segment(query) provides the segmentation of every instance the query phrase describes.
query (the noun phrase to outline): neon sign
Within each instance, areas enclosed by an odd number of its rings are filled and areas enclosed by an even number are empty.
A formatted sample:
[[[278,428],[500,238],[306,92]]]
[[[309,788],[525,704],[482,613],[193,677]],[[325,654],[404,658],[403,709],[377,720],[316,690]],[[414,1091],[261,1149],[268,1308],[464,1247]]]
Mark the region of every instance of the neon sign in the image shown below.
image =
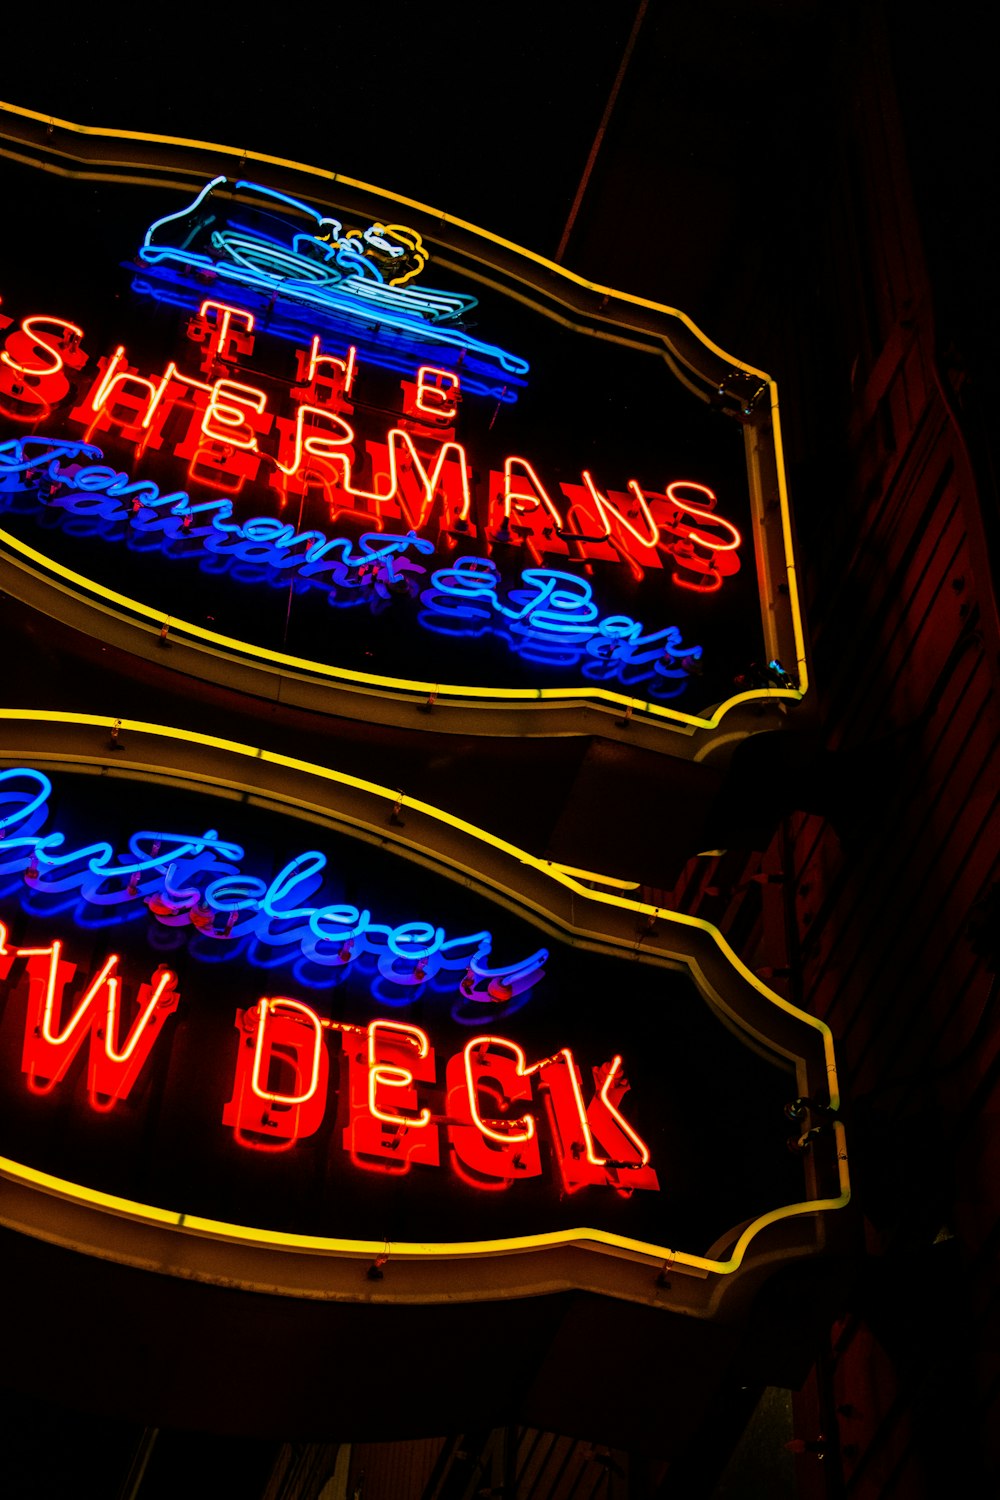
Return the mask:
[[[815,1142],[807,1185],[800,1154],[785,1150],[786,1104],[804,1090],[838,1109],[832,1042],[824,1025],[767,992],[706,927],[622,896],[590,892],[565,872],[428,806],[395,833],[385,789],[246,746],[125,722],[125,742],[94,756],[95,731],[113,723],[54,714],[38,724],[40,754],[80,761],[85,774],[53,773],[53,789],[18,760],[0,786],[0,851],[29,867],[0,874],[0,1162],[5,1212],[31,1233],[37,1216],[23,1194],[53,1194],[99,1216],[79,1245],[106,1248],[103,1224],[125,1260],[138,1253],[128,1225],[159,1224],[224,1242],[266,1242],[279,1262],[286,1251],[348,1258],[332,1275],[348,1295],[382,1244],[443,1263],[470,1256],[470,1295],[504,1295],[505,1270],[483,1257],[506,1257],[521,1293],[551,1285],[552,1262],[525,1266],[533,1253],[593,1241],[603,1252],[556,1271],[557,1281],[626,1296],[620,1280],[642,1265],[650,1293],[665,1259],[700,1276],[734,1271],[758,1236],[770,1254],[800,1219],[806,1249],[821,1209],[842,1206],[848,1189],[841,1126]],[[457,1014],[414,985],[402,1010],[364,983],[335,983],[318,992],[238,964],[207,972],[181,942],[138,901],[101,908],[103,929],[82,923],[81,887],[40,897],[28,873],[39,842],[71,825],[51,815],[84,790],[97,826],[48,846],[48,856],[91,853],[51,873],[73,874],[94,858],[96,895],[141,885],[152,872],[124,868],[160,858],[139,829],[148,785],[134,777],[152,764],[163,768],[157,807],[174,844],[197,843],[224,805],[245,847],[271,843],[289,808],[358,830],[321,874],[374,885],[394,912],[411,887],[399,852],[419,859],[427,909],[448,933],[496,927],[498,951],[529,952],[523,929],[467,919],[483,899],[462,889],[471,870],[510,907],[512,895],[553,933],[553,953],[526,1009],[504,1008],[502,992]],[[275,912],[334,905],[326,890],[309,895],[283,853],[283,884],[266,876]],[[260,1273],[272,1290],[294,1287],[277,1263]],[[246,765],[261,805],[237,806]],[[225,801],[206,812],[205,785],[226,788]],[[435,1278],[419,1275],[402,1293],[422,1297]],[[624,1263],[602,1278],[608,1255]],[[333,894],[356,902],[355,886]]]
[[[305,1253],[310,1236],[346,1259],[344,1235],[411,1239],[415,1263],[506,1256],[494,1288],[623,1282],[638,1271],[655,1299],[654,1279],[681,1233],[692,1263],[733,1224],[750,1224],[762,1201],[815,1222],[780,1139],[779,1190],[706,1207],[714,1162],[724,1160],[739,1191],[756,1178],[748,1122],[788,1098],[775,1063],[799,1062],[789,1014],[761,1023],[763,986],[717,1040],[712,939],[648,907],[608,899],[454,818],[414,810],[397,836],[385,797],[356,823],[350,801],[376,795],[326,770],[297,804],[302,819],[357,827],[371,852],[394,842],[425,870],[450,869],[456,905],[405,885],[399,906],[388,882],[354,883],[312,830],[267,862],[242,821],[295,805],[300,764],[262,748],[222,771],[219,741],[163,733],[151,758],[131,754],[141,731],[126,723],[118,757],[103,752],[111,724],[72,725],[41,731],[40,765],[69,756],[100,771],[123,805],[153,764],[165,804],[184,781],[228,788],[225,814],[157,814],[103,820],[78,837],[46,797],[34,829],[24,811],[40,788],[20,780],[0,850],[6,973],[0,1020],[13,1088],[0,1088],[0,1149],[29,1157],[20,1179],[71,1199],[82,1220],[89,1191],[124,1256],[129,1222],[170,1226],[163,1235],[265,1240]],[[420,285],[419,236],[373,214],[356,233],[306,212],[303,238],[266,250],[259,222],[205,225],[213,259],[235,275],[145,257],[132,286],[163,301],[94,305],[111,282],[82,276],[61,245],[60,280],[45,276],[46,245],[26,274],[23,310],[55,307],[44,287],[62,286],[70,319],[42,314],[8,324],[0,402],[11,428],[37,469],[28,489],[12,474],[8,497],[22,537],[53,536],[63,586],[88,571],[104,526],[120,528],[102,608],[136,601],[129,572],[155,587],[136,612],[186,608],[185,581],[142,552],[198,558],[197,621],[223,603],[200,640],[226,641],[235,582],[284,582],[293,629],[267,660],[293,661],[314,601],[371,634],[365,608],[421,624],[437,665],[455,640],[530,664],[512,686],[543,707],[562,693],[621,716],[621,695],[577,692],[580,681],[644,682],[665,696],[719,643],[709,627],[747,592],[742,535],[768,506],[787,524],[767,483],[743,495],[737,465],[702,468],[700,444],[653,395],[624,423],[613,306],[584,378],[573,380],[511,297],[494,329],[508,350],[530,353],[532,370],[476,369],[476,349],[433,341],[434,310],[425,306],[412,329],[357,315],[366,293],[348,290],[350,313],[281,295],[307,260],[324,297],[353,276],[384,302]],[[564,316],[599,325],[602,294],[546,267],[520,308],[550,279],[549,334]],[[484,333],[504,291],[500,266],[469,256]],[[468,920],[470,882],[499,893],[507,912]],[[390,680],[422,705],[396,659],[379,660],[361,691]],[[510,932],[510,910],[542,925],[556,958]],[[587,1266],[524,1271],[543,1241]],[[657,326],[644,369],[662,376],[677,350]],[[758,1222],[698,1265],[739,1264]],[[703,697],[718,724],[729,710],[727,664]],[[433,682],[462,682],[486,698],[481,678],[425,669]],[[581,669],[570,687],[537,687],[566,663]],[[763,1068],[739,1045],[741,1028],[772,1054]],[[82,347],[95,328],[108,329],[98,365]],[[207,986],[191,959],[223,958]],[[808,1072],[833,1088],[836,1074],[810,1056]],[[175,214],[146,244],[178,239]],[[198,1213],[226,1218],[231,1229],[195,1227]],[[449,1203],[472,1199],[474,1213],[448,1218]],[[313,963],[304,928],[331,962]],[[272,205],[302,220],[303,202]],[[437,320],[457,329],[471,308]],[[744,432],[727,425],[742,462]],[[275,601],[258,590],[246,612]],[[741,1066],[718,1063],[729,1045]],[[603,1255],[577,1254],[589,1238]],[[669,712],[650,705],[649,727]]]
[[[0,436],[0,492],[18,565],[43,556],[52,604],[75,577],[127,619],[130,644],[142,650],[148,617],[173,621],[170,645],[194,637],[212,644],[184,654],[183,669],[218,680],[218,653],[236,645],[262,691],[291,667],[297,699],[352,710],[362,689],[397,703],[390,716],[407,716],[406,694],[416,692],[444,721],[456,707],[488,700],[532,722],[542,697],[570,718],[594,705],[628,727],[681,726],[690,755],[733,712],[750,733],[749,699],[795,697],[801,677],[784,663],[780,566],[764,568],[759,529],[771,527],[741,433],[714,415],[677,409],[693,387],[650,329],[634,340],[599,306],[567,313],[569,288],[528,291],[519,271],[464,256],[448,262],[457,290],[424,287],[432,230],[373,209],[369,217],[243,179],[218,178],[151,224],[130,267],[136,296],[120,298],[103,350],[89,347],[101,277],[78,286],[79,303],[57,309],[37,287],[23,307],[0,314],[0,414],[16,425]],[[767,608],[746,575],[748,525]],[[448,341],[476,316],[480,327],[464,349]],[[703,473],[703,454],[721,429],[725,449]],[[485,342],[491,322],[505,338]]]
[[[220,1117],[240,1146],[271,1152],[288,1150],[320,1129],[329,1104],[331,1069],[328,1040],[338,1036],[348,1078],[342,1144],[356,1166],[393,1175],[407,1174],[415,1165],[441,1166],[445,1143],[457,1174],[465,1183],[491,1191],[543,1175],[539,1125],[547,1120],[549,1148],[564,1192],[603,1185],[626,1197],[636,1190],[659,1190],[648,1147],[617,1108],[628,1089],[620,1055],[596,1069],[594,1098],[585,1106],[580,1069],[569,1048],[530,1065],[518,1043],[493,1034],[479,1034],[445,1062],[440,1083],[435,1049],[423,1028],[380,1017],[363,1027],[325,1018],[300,1000],[267,996],[235,1016],[239,1037],[232,1093]],[[92,1108],[105,1113],[128,1100],[167,1021],[182,1003],[175,975],[162,966],[138,991],[126,1037],[118,953],[108,955],[65,1020],[67,994],[76,979],[77,965],[65,958],[62,942],[17,947],[0,922],[0,982],[11,983],[22,960],[28,980],[21,1067],[32,1093],[48,1094],[61,1084],[88,1040],[87,1094]],[[546,1115],[540,1116],[535,1085],[545,1101]]]
[[[80,905],[82,926],[117,924],[147,914],[163,927],[190,930],[199,940],[199,953],[216,959],[242,957],[266,966],[293,960],[296,978],[314,988],[328,987],[341,974],[374,959],[376,999],[396,1007],[413,1003],[427,992],[458,991],[452,1015],[464,1026],[478,1025],[487,1009],[505,1016],[520,1008],[544,975],[548,951],[543,948],[502,965],[490,964],[495,940],[487,929],[448,937],[443,927],[421,919],[393,925],[373,920],[371,911],[346,902],[310,902],[321,888],[328,857],[314,848],[292,857],[270,881],[241,872],[242,846],[222,839],[214,828],[200,835],[143,830],[132,833],[121,856],[106,839],[69,849],[64,831],[44,831],[53,784],[43,772],[28,768],[0,770],[0,877],[19,874],[28,894],[28,910],[43,914]]]

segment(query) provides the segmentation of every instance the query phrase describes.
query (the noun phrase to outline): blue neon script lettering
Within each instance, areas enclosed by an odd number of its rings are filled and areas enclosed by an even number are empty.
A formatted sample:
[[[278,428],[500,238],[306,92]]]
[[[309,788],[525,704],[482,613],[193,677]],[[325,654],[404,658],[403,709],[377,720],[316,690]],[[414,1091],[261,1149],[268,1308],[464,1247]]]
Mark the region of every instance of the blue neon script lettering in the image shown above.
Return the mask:
[[[522,570],[522,586],[509,591],[505,600],[500,597],[500,571],[491,559],[467,556],[431,575],[432,587],[421,594],[423,625],[444,634],[476,636],[491,630],[505,638],[512,649],[525,658],[546,664],[587,662],[584,675],[595,677],[622,675],[627,667],[649,669],[630,678],[634,682],[654,676],[686,684],[690,666],[702,657],[701,645],[686,646],[676,625],[645,633],[640,623],[623,614],[601,616],[588,580],[557,569],[538,567]]]
[[[392,925],[373,920],[371,911],[349,904],[316,902],[328,861],[322,852],[310,849],[291,858],[270,882],[241,873],[242,846],[222,839],[215,828],[198,835],[140,829],[129,837],[127,854],[119,855],[106,840],[67,850],[63,831],[44,832],[52,788],[50,779],[38,769],[21,767],[0,771],[0,876],[20,873],[32,892],[47,897],[70,891],[119,920],[127,920],[129,907],[145,907],[158,922],[169,927],[194,926],[200,936],[228,945],[245,938],[279,951],[277,961],[297,953],[308,962],[330,970],[343,969],[366,953],[374,955],[380,975],[395,985],[417,990],[441,971],[455,972],[457,988],[466,1000],[505,1004],[531,989],[542,978],[548,953],[544,947],[513,963],[490,965],[494,939],[488,929],[449,938],[442,927],[419,919]]]

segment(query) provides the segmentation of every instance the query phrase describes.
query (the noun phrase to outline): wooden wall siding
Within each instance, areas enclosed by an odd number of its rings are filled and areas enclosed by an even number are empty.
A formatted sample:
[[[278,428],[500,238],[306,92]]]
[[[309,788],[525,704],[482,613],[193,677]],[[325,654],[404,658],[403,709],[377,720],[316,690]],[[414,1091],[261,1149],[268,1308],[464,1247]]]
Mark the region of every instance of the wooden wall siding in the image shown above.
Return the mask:
[[[359,1444],[352,1447],[347,1496],[359,1493],[361,1500],[473,1500],[482,1495],[508,1495],[515,1500],[627,1500],[629,1463],[627,1454],[558,1434],[530,1428],[512,1427],[481,1432],[456,1434],[444,1439],[405,1441],[389,1444]]]
[[[445,1440],[440,1437],[391,1443],[353,1444],[346,1494],[350,1498],[356,1493],[365,1500],[416,1500],[423,1495],[438,1460],[445,1446]],[[373,1399],[377,1401],[385,1393],[373,1393]]]
[[[261,1496],[261,1500],[317,1500],[324,1488],[331,1484],[342,1448],[339,1443],[283,1443],[278,1452],[267,1484]]]
[[[283,1444],[261,1500],[398,1500],[474,1500],[483,1495],[509,1495],[510,1500],[635,1500],[629,1488],[630,1461],[624,1452],[534,1428],[511,1427],[435,1438],[345,1445],[315,1443]],[[656,1466],[660,1479],[667,1467]],[[640,1484],[639,1494],[649,1492]]]
[[[625,1500],[628,1495],[628,1457],[623,1453],[532,1429],[520,1429],[518,1435],[515,1489],[516,1500],[599,1500]]]
[[[861,1061],[877,1075],[956,1014],[955,994],[969,991],[972,956],[966,936],[970,911],[996,878],[1000,760],[995,670],[978,627],[977,581],[983,565],[972,554],[965,520],[971,485],[947,412],[932,387],[923,386],[930,406],[915,412],[915,432],[900,434],[898,466],[882,473],[881,490],[861,509],[858,537],[842,577],[828,580],[828,594],[853,617],[838,631],[835,607],[829,607],[816,641],[816,664],[829,745],[845,762],[832,830],[825,833],[816,819],[798,822],[795,879],[809,888],[798,900],[805,982],[817,1011],[837,1026],[855,1073]],[[900,360],[881,400],[887,401],[913,364]],[[831,831],[836,843],[820,852]]]
[[[850,1383],[837,1382],[842,1405],[850,1408],[841,1424],[841,1450],[846,1493],[854,1500],[877,1500],[892,1492],[892,1478],[913,1459],[913,1418],[907,1401],[899,1397],[893,1361],[866,1325],[855,1323],[847,1334],[841,1350],[839,1371],[851,1370]],[[886,1415],[875,1433],[862,1442],[866,1414],[882,1409]],[[910,1492],[915,1498],[923,1494],[918,1475],[913,1475],[914,1486]]]
[[[832,1355],[843,1494],[905,1500],[935,1492],[951,1461],[974,1470],[995,1465],[998,1368],[997,1262],[1000,1257],[1000,1091],[993,975],[971,940],[970,918],[1000,879],[1000,740],[996,661],[980,624],[995,602],[968,508],[979,504],[959,436],[935,385],[923,379],[917,344],[898,357],[858,439],[854,483],[845,508],[857,525],[853,546],[812,570],[818,630],[815,657],[827,744],[842,763],[829,818],[803,812],[790,821],[802,989],[809,1006],[829,1021],[840,1044],[856,1187],[878,1270],[862,1267],[853,1330]],[[947,1253],[933,1240],[940,1229],[957,1237]]]
[[[799,1459],[800,1492],[811,1500],[911,1500],[945,1491],[957,1472],[1000,1472],[1000,1018],[996,976],[1000,938],[1000,664],[996,626],[997,590],[983,542],[982,492],[936,359],[934,313],[886,49],[876,27],[859,63],[829,178],[825,245],[809,307],[783,308],[790,327],[780,347],[803,363],[781,373],[806,486],[792,491],[802,545],[822,744],[803,796],[764,852],[732,850],[714,862],[690,860],[671,891],[681,905],[717,922],[751,968],[777,974],[787,964],[791,997],[829,1022],[838,1041],[855,1188],[867,1244],[845,1310],[797,1410],[833,1413],[827,1464]],[[787,901],[788,928],[783,934],[767,914],[775,898]],[[797,327],[808,318],[818,329],[811,348]],[[780,885],[758,884],[767,871],[782,873]]]
[[[840,581],[828,584],[830,595],[816,637],[817,672],[833,746],[909,723],[925,709],[930,689],[961,636],[969,631],[975,573],[965,519],[965,506],[949,462],[913,489],[901,481],[888,490],[896,505],[872,508],[859,517],[859,534]]]

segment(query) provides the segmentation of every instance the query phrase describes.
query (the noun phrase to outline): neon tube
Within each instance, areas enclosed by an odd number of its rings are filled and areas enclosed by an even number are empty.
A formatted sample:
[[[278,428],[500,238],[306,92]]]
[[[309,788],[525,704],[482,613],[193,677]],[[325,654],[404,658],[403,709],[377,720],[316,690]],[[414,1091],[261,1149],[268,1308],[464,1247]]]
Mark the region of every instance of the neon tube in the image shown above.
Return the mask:
[[[500,1131],[493,1128],[497,1121],[487,1123],[480,1114],[477,1096],[477,1084],[472,1073],[472,1055],[477,1049],[495,1046],[508,1049],[515,1055],[517,1077],[527,1077],[531,1071],[526,1067],[525,1054],[518,1044],[501,1037],[484,1035],[472,1038],[466,1045],[463,1051],[464,1068],[469,1108],[474,1125],[486,1138],[505,1144],[526,1143],[533,1139],[536,1127],[534,1117],[530,1112],[524,1115],[525,1125],[523,1130],[507,1129]],[[483,1059],[480,1064],[484,1069],[490,1065]]]
[[[495,941],[488,929],[449,937],[441,925],[409,920],[395,926],[371,920],[370,911],[308,899],[320,892],[328,857],[316,849],[293,856],[269,882],[240,872],[243,847],[222,838],[214,828],[197,835],[144,829],[130,835],[127,855],[117,855],[106,840],[66,850],[66,835],[60,831],[43,832],[52,785],[46,774],[28,767],[0,771],[0,874],[22,873],[36,897],[77,890],[86,905],[125,916],[146,908],[163,926],[192,927],[203,941],[235,949],[244,940],[277,951],[277,963],[288,953],[326,970],[339,970],[367,955],[375,957],[378,974],[416,996],[439,975],[454,975],[456,985],[497,974],[509,975],[518,995],[534,987],[543,976],[548,953],[544,948],[493,971],[487,967]]]
[[[302,1105],[312,1099],[316,1092],[320,1073],[320,1057],[322,1045],[322,1026],[319,1018],[311,1008],[298,1001],[283,996],[272,998],[261,998],[257,1007],[259,1018],[251,1083],[252,1092],[260,1099],[284,1105]],[[297,1094],[282,1094],[261,1088],[260,1078],[264,1054],[268,1015],[280,1012],[300,1018],[313,1030],[313,1046],[311,1070],[308,1084],[304,1090]]]
[[[402,1041],[412,1042],[417,1048],[417,1057],[426,1058],[429,1054],[430,1046],[427,1034],[420,1028],[384,1020],[374,1020],[368,1026],[368,1108],[372,1116],[381,1122],[405,1128],[424,1128],[431,1120],[431,1110],[425,1107],[419,1110],[416,1116],[407,1116],[389,1113],[379,1108],[376,1101],[377,1087],[412,1088],[416,1082],[413,1072],[406,1068],[377,1061],[378,1037],[382,1034],[397,1037]]]

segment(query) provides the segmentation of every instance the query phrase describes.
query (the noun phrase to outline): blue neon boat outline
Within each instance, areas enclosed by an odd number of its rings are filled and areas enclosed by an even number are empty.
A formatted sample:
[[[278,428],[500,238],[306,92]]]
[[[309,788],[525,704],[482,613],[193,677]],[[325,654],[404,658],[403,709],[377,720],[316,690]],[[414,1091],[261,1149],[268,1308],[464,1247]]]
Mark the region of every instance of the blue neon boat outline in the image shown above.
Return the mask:
[[[304,232],[284,222],[272,208],[255,209],[288,229],[289,243],[245,225],[221,221],[207,210],[211,194],[230,180],[220,175],[207,183],[189,205],[150,224],[137,256],[145,267],[222,279],[343,322],[359,324],[370,331],[383,327],[415,338],[419,342],[476,355],[503,375],[523,380],[529,370],[528,360],[472,336],[456,321],[478,304],[474,297],[430,287],[403,285],[418,275],[426,259],[418,235],[400,226],[371,225],[366,231],[344,231],[339,221],[322,215],[307,204],[262,185],[240,179],[233,190],[247,189],[277,205],[284,204],[314,221],[317,233]],[[387,283],[380,263],[395,260],[404,274]],[[399,243],[395,231],[410,237],[410,244]],[[417,265],[406,270],[408,249]],[[211,253],[194,245],[203,243],[207,234]],[[186,234],[166,226],[185,226]]]

